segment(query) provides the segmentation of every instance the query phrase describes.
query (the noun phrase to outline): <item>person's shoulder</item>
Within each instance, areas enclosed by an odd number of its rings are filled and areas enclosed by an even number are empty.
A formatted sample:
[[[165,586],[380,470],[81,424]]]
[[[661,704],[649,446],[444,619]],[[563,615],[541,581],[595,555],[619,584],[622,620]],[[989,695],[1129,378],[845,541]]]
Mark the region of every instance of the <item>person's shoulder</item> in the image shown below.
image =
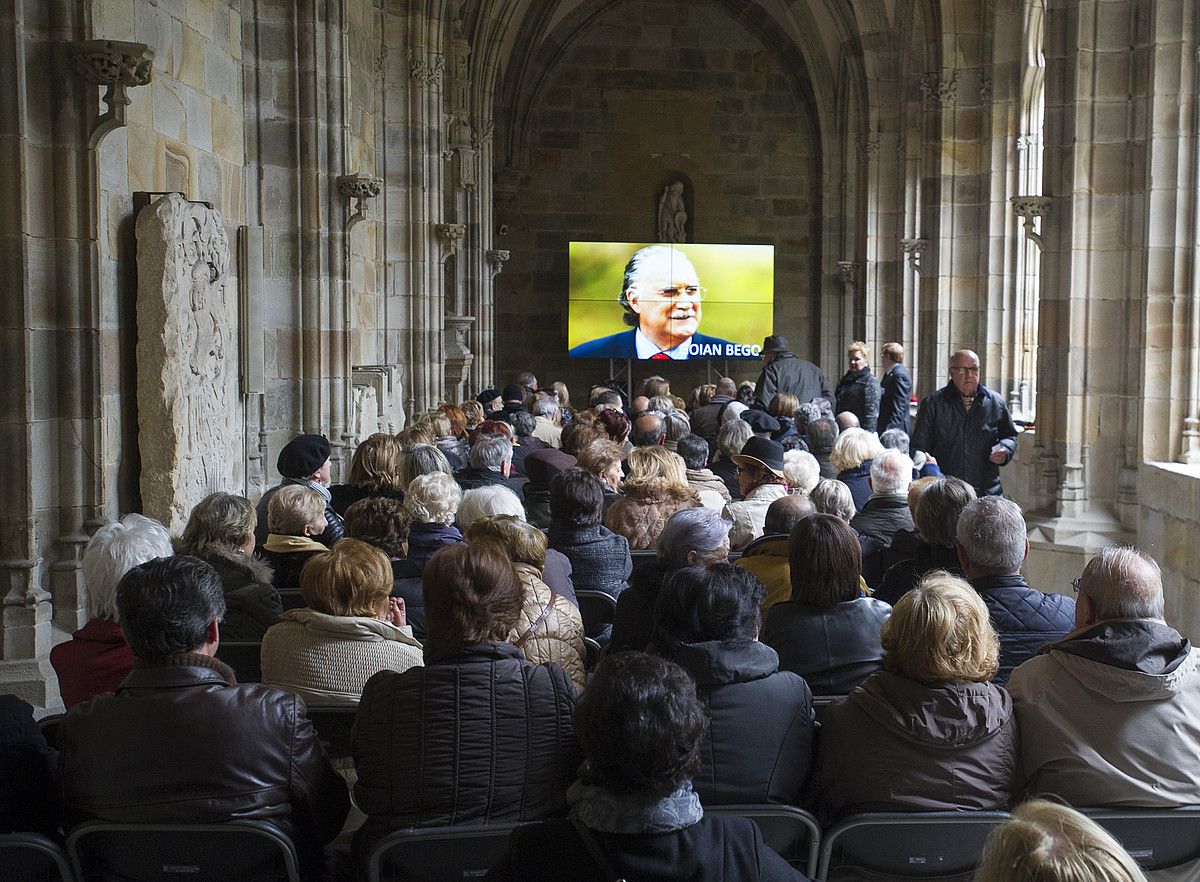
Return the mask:
[[[636,329],[621,332],[582,343],[570,349],[568,353],[568,357],[625,358],[636,358],[635,339]]]

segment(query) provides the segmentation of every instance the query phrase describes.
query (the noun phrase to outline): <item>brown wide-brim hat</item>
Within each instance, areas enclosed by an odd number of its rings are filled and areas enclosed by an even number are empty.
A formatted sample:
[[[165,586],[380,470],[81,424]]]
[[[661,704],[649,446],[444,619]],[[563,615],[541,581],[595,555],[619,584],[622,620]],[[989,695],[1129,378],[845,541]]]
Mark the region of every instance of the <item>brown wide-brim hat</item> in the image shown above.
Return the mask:
[[[765,338],[762,350],[763,353],[790,351],[790,347],[787,338],[782,335],[770,335]]]
[[[767,469],[780,478],[786,478],[783,470],[784,462],[784,449],[778,442],[756,436],[748,440],[740,453],[732,457],[733,462],[739,465],[754,465]]]

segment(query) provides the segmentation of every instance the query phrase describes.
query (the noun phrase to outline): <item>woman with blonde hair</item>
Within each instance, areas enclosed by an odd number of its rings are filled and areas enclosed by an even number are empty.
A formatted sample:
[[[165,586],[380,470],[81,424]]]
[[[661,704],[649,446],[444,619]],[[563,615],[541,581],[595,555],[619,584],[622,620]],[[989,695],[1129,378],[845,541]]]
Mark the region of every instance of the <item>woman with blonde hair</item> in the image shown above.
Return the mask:
[[[854,341],[848,348],[848,371],[839,381],[835,394],[836,404],[835,409],[837,413],[848,412],[852,413],[858,418],[861,429],[873,434],[877,427],[882,388],[880,382],[873,376],[869,365],[870,357],[866,344],[861,341]]]
[[[1006,810],[1016,788],[1017,732],[1010,695],[992,682],[999,668],[999,641],[982,598],[968,583],[943,571],[933,571],[900,600],[882,627],[883,666],[848,696],[829,705],[819,738],[817,787],[813,804],[830,820],[858,812],[899,811]]]
[[[486,418],[482,404],[478,400],[473,400],[464,401],[461,406],[465,418],[466,426],[466,431],[469,437],[470,431],[476,428]]]
[[[522,612],[507,641],[521,648],[528,660],[535,664],[556,663],[562,666],[580,691],[586,686],[584,628],[579,610],[569,599],[551,590],[543,579],[548,543],[544,533],[513,515],[497,515],[476,520],[467,531],[468,542],[474,547],[491,544],[512,561],[522,585],[524,600]]]
[[[308,703],[357,704],[367,680],[380,670],[403,671],[422,663],[422,650],[406,621],[403,600],[389,597],[393,584],[391,566],[385,553],[362,541],[346,537],[331,550],[307,561],[299,577],[305,607],[284,612],[281,622],[267,631],[261,647],[262,683],[276,685],[298,694]]]
[[[359,444],[353,457],[348,483],[330,486],[331,505],[338,514],[344,516],[347,509],[356,502],[366,498],[381,497],[396,499],[400,502],[403,498],[403,489],[399,472],[399,463],[404,451],[396,436],[383,433],[375,433]]]
[[[874,434],[861,428],[850,428],[841,432],[833,446],[830,456],[830,462],[838,471],[837,479],[847,485],[851,491],[856,509],[861,511],[872,494],[869,482],[870,467],[875,457],[883,451],[882,445]]]
[[[1111,835],[1092,819],[1069,807],[1045,800],[1030,800],[1013,809],[1012,819],[993,830],[985,846],[981,862],[975,873],[975,882],[1146,882],[1147,877],[1133,859]]]
[[[679,455],[660,446],[637,447],[627,456],[628,471],[621,487],[623,496],[615,501],[607,511],[604,524],[615,533],[625,536],[634,550],[653,548],[666,522],[676,511],[702,505],[697,492],[688,484],[685,463]]]

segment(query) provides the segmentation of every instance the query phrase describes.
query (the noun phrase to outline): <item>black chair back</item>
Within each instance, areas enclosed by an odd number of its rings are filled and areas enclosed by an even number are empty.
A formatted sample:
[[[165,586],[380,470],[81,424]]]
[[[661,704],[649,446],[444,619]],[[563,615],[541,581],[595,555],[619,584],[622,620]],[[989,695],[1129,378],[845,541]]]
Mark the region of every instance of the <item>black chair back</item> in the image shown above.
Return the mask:
[[[357,711],[357,705],[316,705],[309,703],[307,707],[307,715],[313,725],[329,756],[333,758],[351,757],[351,737]]]
[[[824,716],[827,709],[831,703],[846,697],[841,695],[814,695],[813,700],[815,719],[819,724],[824,722]]]
[[[583,589],[577,589],[576,594],[582,619],[586,633],[594,634],[602,629],[606,625],[610,625],[615,621],[616,601],[613,597],[604,591]]]
[[[228,823],[164,825],[120,825],[103,822],[89,822],[73,829],[68,836],[66,848],[78,880],[98,879],[125,882],[160,882],[177,879],[188,882],[299,882],[297,855],[291,841],[269,824],[255,821],[237,821]]]
[[[0,877],[9,880],[20,880],[24,882],[73,882],[74,876],[70,867],[67,854],[61,846],[43,835],[32,833],[0,834]]]
[[[1084,813],[1113,835],[1142,868],[1148,870],[1163,870],[1200,860],[1200,807],[1169,809],[1081,809]],[[1200,878],[1200,866],[1193,875],[1186,878]]]
[[[261,641],[231,641],[221,640],[216,651],[216,657],[233,669],[239,683],[260,683],[262,679],[261,668]]]
[[[758,827],[766,845],[776,852],[793,866],[809,875],[815,872],[818,863],[821,838],[819,823],[811,814],[798,808],[775,804],[743,805],[704,806],[705,815],[743,817],[752,820]]]
[[[38,720],[38,725],[49,746],[57,750],[58,731],[66,714],[50,714]]]
[[[402,830],[389,834],[376,845],[369,858],[368,871],[369,882],[461,882],[465,879],[482,878],[491,867],[498,863],[506,852],[509,835],[516,825],[499,825],[486,827],[447,827]]]
[[[300,591],[296,590],[282,590],[278,592],[280,599],[283,611],[306,607],[306,604]]]
[[[590,673],[597,667],[602,657],[603,649],[598,641],[586,635],[583,639],[585,650],[585,670]]]
[[[930,813],[876,813],[853,816],[836,825],[824,838],[816,880],[821,882],[838,877],[838,871],[849,869],[899,878],[926,879],[969,873],[977,866],[985,843],[992,830],[1010,818],[1007,812],[934,812]]]

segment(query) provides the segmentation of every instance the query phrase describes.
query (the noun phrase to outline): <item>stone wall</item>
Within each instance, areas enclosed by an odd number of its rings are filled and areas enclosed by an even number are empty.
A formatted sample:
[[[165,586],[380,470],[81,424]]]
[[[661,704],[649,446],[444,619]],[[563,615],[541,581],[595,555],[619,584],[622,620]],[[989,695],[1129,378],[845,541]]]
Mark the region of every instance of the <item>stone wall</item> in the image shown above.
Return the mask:
[[[773,53],[716,2],[622,2],[599,14],[571,43],[545,84],[520,138],[526,162],[517,170],[497,169],[497,222],[509,230],[496,241],[513,255],[497,280],[495,356],[498,382],[504,383],[522,368],[537,367],[540,378],[564,380],[578,396],[590,382],[607,376],[608,363],[567,359],[567,243],[573,240],[654,241],[657,198],[664,184],[682,175],[688,179],[694,242],[775,244],[775,330],[789,336],[797,352],[811,352],[816,342],[819,269],[820,150],[815,125],[803,107],[796,84]],[[680,393],[707,379],[705,365],[655,365],[654,370],[637,368],[636,377],[662,370]],[[728,362],[733,376],[753,379],[761,368],[757,361]]]

